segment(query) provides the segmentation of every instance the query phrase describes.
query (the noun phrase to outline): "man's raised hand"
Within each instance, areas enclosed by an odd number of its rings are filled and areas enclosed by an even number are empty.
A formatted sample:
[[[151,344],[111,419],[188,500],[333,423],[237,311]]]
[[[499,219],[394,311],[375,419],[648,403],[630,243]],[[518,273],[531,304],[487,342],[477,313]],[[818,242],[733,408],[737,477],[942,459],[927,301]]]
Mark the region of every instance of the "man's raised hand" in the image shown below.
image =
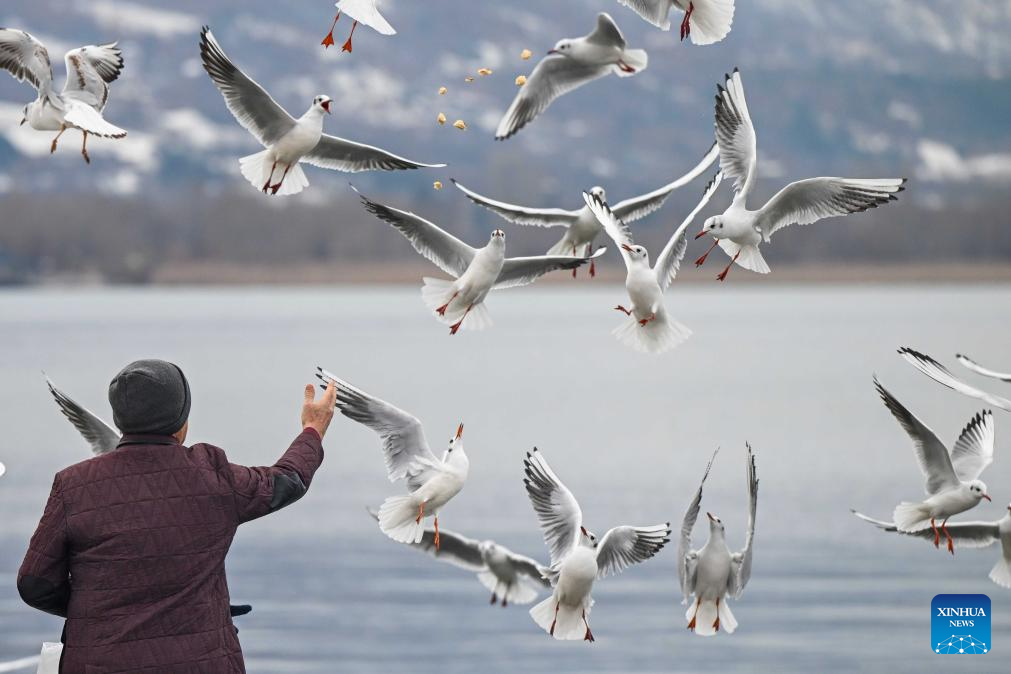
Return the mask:
[[[318,432],[321,438],[325,435],[334,415],[336,399],[336,386],[329,385],[318,402],[315,398],[315,387],[311,384],[307,384],[304,393],[304,400],[301,415],[303,429],[312,428]]]

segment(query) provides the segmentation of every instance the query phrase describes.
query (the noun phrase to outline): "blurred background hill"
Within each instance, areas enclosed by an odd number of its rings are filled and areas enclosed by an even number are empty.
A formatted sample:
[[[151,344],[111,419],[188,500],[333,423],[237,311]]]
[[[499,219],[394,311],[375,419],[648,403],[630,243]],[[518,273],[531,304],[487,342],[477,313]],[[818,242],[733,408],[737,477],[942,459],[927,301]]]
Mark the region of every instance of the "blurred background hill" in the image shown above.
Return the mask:
[[[448,169],[350,176],[361,191],[434,220],[474,244],[501,222],[465,199],[449,182],[450,176],[491,197],[536,206],[578,207],[581,190],[600,183],[614,200],[655,189],[692,166],[712,143],[712,97],[725,72],[740,66],[759,137],[761,179],[755,196],[765,200],[789,180],[816,175],[908,176],[911,184],[896,205],[778,237],[766,255],[774,269],[797,264],[884,270],[899,266],[956,265],[984,276],[1002,273],[1011,257],[1008,189],[1011,185],[1011,2],[1004,0],[915,0],[824,2],[809,0],[740,0],[729,39],[713,47],[698,48],[654,28],[612,0],[514,0],[510,3],[385,0],[380,7],[400,33],[389,39],[363,28],[356,32],[353,56],[319,47],[332,19],[332,2],[197,1],[15,0],[0,5],[0,25],[26,29],[47,44],[62,87],[64,50],[84,44],[119,39],[127,66],[114,86],[106,117],[130,131],[127,140],[91,142],[91,166],[80,160],[78,133],[66,133],[55,156],[48,155],[50,136],[19,126],[21,107],[35,96],[32,88],[0,73],[0,283],[84,279],[105,282],[250,281],[394,278],[417,259],[402,237],[360,209],[347,186],[349,176],[307,167],[310,188],[296,197],[271,199],[256,192],[239,176],[236,159],[260,148],[235,122],[200,66],[197,44],[200,25],[209,24],[230,56],[296,116],[317,92],[331,95],[337,104],[325,130],[426,162],[448,162]],[[632,44],[650,51],[650,68],[632,79],[605,78],[567,96],[516,137],[501,144],[493,140],[493,128],[515,93],[514,80],[561,37],[584,35],[592,28],[596,11],[609,11]],[[675,193],[663,210],[634,227],[646,245],[659,245],[700,194],[703,180]],[[509,226],[509,245],[514,254],[544,251],[557,233]],[[435,124],[439,111],[469,123],[465,132]],[[725,189],[709,208],[722,210],[731,198]],[[351,25],[342,20],[335,33],[339,46]],[[482,66],[495,74],[465,83]],[[528,63],[518,57],[524,47],[536,54]],[[685,275],[712,280],[708,271]]]

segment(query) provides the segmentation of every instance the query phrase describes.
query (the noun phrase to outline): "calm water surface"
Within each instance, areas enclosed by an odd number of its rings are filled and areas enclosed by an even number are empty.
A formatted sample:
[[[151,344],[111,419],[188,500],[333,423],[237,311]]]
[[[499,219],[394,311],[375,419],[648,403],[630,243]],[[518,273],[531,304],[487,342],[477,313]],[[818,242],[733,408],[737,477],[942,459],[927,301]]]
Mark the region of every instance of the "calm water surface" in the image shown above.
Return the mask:
[[[0,662],[37,653],[40,641],[59,638],[60,621],[28,609],[17,599],[14,576],[57,469],[88,457],[88,448],[58,413],[43,383],[42,369],[80,402],[110,417],[104,390],[111,375],[132,358],[160,357],[179,362],[190,376],[194,399],[190,438],[224,446],[233,462],[272,464],[297,431],[301,390],[318,363],[419,416],[436,447],[464,420],[472,473],[466,489],[443,513],[440,524],[471,536],[493,538],[522,553],[547,557],[522,481],[522,455],[536,444],[580,500],[588,526],[601,533],[615,524],[679,523],[712,450],[721,448],[702,506],[723,517],[732,546],[741,546],[746,521],[743,450],[746,440],[755,448],[761,485],[753,578],[744,599],[734,604],[738,633],[705,640],[686,634],[676,575],[675,542],[657,558],[597,585],[592,622],[597,644],[554,643],[533,624],[523,607],[489,608],[487,593],[472,576],[387,541],[364,512],[401,488],[387,482],[377,441],[369,430],[338,416],[326,440],[327,456],[308,496],[296,506],[241,528],[228,561],[233,600],[254,604],[254,612],[238,622],[250,672],[509,672],[1009,671],[1011,661],[1011,594],[986,580],[997,549],[959,551],[956,560],[917,541],[892,539],[853,519],[849,507],[886,517],[898,500],[919,497],[923,487],[908,440],[872,391],[872,372],[945,440],[952,440],[980,405],[931,383],[894,354],[900,344],[918,347],[949,363],[962,351],[998,369],[1011,367],[1011,287],[689,287],[670,294],[667,307],[696,333],[687,343],[660,358],[624,350],[609,333],[621,318],[610,308],[624,298],[621,287],[580,283],[497,293],[488,302],[496,327],[451,338],[426,315],[416,287],[334,289],[24,290],[0,292],[0,459],[9,469],[0,483]],[[929,652],[929,604],[934,593],[983,592],[993,598],[994,650],[963,670]],[[995,499],[973,515],[997,519],[1011,498],[1010,418],[998,411],[998,459],[984,476]]]

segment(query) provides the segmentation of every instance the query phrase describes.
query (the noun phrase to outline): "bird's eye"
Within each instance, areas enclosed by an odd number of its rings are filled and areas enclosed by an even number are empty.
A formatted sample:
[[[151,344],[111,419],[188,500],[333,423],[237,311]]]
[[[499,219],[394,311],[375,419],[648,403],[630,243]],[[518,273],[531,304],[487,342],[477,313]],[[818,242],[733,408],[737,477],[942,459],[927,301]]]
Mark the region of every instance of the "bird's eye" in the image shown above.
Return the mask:
[[[719,225],[719,228],[723,229],[721,228],[723,228],[723,224],[721,222]]]

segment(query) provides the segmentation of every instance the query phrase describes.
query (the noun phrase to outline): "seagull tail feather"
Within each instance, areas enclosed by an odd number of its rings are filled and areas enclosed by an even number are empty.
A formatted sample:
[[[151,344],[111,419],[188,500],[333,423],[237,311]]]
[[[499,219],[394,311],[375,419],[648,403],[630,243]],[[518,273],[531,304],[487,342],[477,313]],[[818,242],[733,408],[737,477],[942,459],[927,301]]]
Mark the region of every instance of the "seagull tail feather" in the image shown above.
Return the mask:
[[[1004,588],[1011,589],[1011,560],[1001,557],[990,572],[989,577],[994,583]]]
[[[410,496],[394,496],[386,499],[380,507],[378,515],[380,529],[393,540],[403,543],[421,543],[424,531],[424,524],[416,521],[418,514],[418,506]]]
[[[276,194],[283,196],[296,194],[302,191],[309,183],[300,165],[296,163],[292,165],[288,171],[288,175],[283,177],[285,167],[281,165],[274,166],[272,162],[268,161],[268,149],[239,159],[240,172],[254,188],[260,191],[268,180],[272,183],[282,183]],[[270,175],[273,168],[273,176]]]
[[[626,318],[613,332],[618,341],[631,348],[644,353],[656,354],[664,352],[678,345],[690,337],[692,331],[681,323],[671,319],[661,310],[655,320],[651,321],[644,326],[640,325],[634,314]]]
[[[915,532],[929,527],[930,516],[929,511],[923,503],[902,502],[896,507],[893,513],[893,521],[896,527],[900,532],[909,533]]]
[[[586,626],[583,621],[583,613],[581,609],[557,603],[557,598],[553,594],[534,606],[529,612],[535,623],[550,634],[552,625],[554,623],[553,637],[557,640],[582,640],[586,633]],[[586,614],[589,618],[590,609],[586,608]]]

